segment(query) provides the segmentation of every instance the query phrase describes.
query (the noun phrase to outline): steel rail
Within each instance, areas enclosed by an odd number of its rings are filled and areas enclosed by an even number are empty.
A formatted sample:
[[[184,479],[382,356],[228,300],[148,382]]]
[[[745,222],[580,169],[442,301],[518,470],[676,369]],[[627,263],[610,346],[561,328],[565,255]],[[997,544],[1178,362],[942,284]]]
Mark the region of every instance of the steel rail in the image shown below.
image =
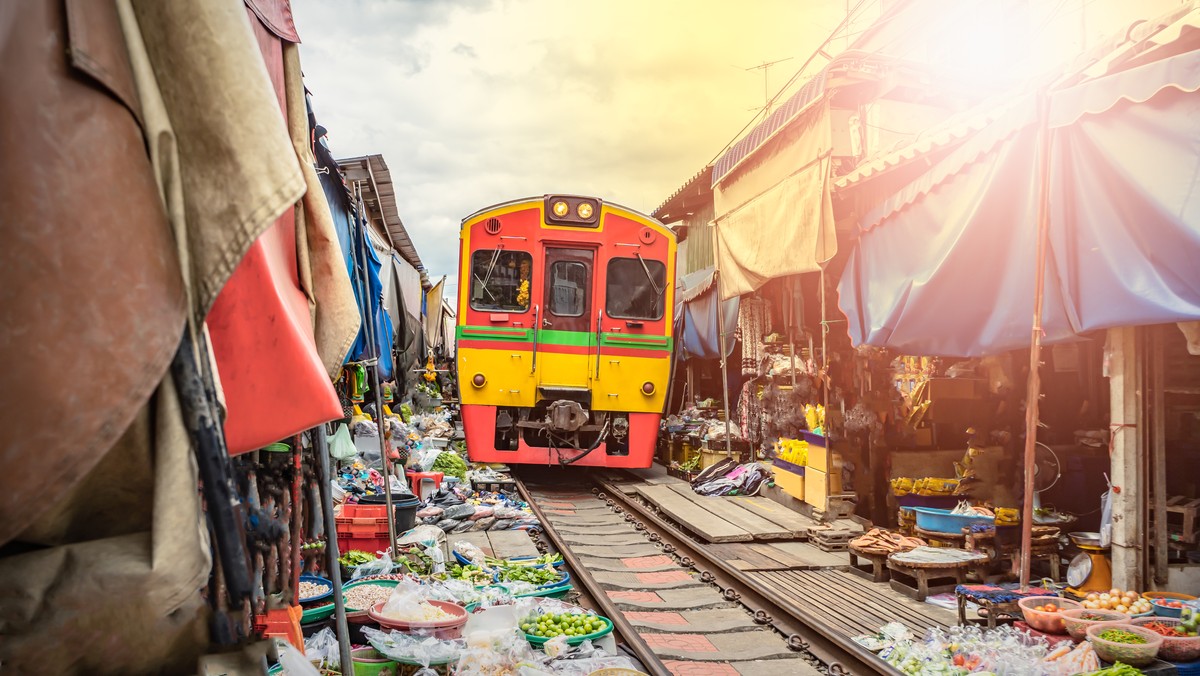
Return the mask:
[[[631,522],[638,531],[650,531],[649,540],[660,543],[664,552],[675,557],[679,563],[700,573],[700,580],[718,586],[727,600],[741,604],[749,610],[757,623],[771,627],[788,638],[789,647],[796,650],[806,650],[827,665],[831,676],[873,673],[895,676],[902,673],[850,639],[840,634],[826,634],[821,632],[822,621],[799,606],[779,600],[777,591],[758,581],[747,577],[743,572],[709,553],[680,530],[663,519],[650,508],[627,496],[616,486],[600,478],[592,477],[598,488],[592,491],[619,513],[624,512],[626,521]]]
[[[603,615],[609,618],[634,654],[651,676],[673,676],[610,598],[604,589],[571,550],[570,545],[564,541],[551,525],[539,506],[535,502],[522,481],[515,477],[517,489],[522,498],[529,506],[542,525],[544,534],[550,539],[572,572],[572,579],[580,582]]]

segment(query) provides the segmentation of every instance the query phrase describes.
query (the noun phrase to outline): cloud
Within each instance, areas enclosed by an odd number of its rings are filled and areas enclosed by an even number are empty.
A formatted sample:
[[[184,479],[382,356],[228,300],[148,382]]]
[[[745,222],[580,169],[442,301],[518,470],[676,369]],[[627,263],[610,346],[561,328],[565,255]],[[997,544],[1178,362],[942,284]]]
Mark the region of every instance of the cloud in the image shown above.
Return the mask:
[[[713,157],[763,104],[763,72],[743,70],[763,61],[795,57],[769,71],[771,91],[785,81],[843,15],[845,0],[766,0],[735,4],[722,0],[607,0],[589,3],[548,0],[354,1],[293,0],[306,81],[336,157],[382,152],[390,168],[401,215],[432,277],[454,276],[457,264],[457,231],[462,217],[492,203],[551,192],[589,194],[649,212]]]

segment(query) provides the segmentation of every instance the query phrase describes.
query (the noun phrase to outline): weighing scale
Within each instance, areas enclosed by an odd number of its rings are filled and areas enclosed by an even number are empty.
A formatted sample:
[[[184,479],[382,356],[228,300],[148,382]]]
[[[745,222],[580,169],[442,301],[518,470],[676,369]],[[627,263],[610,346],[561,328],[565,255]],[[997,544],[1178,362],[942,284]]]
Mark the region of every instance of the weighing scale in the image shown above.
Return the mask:
[[[1071,560],[1067,572],[1068,591],[1081,597],[1092,592],[1107,592],[1112,586],[1112,573],[1108,547],[1101,546],[1099,533],[1091,532],[1073,532],[1068,534],[1072,542],[1083,551]]]

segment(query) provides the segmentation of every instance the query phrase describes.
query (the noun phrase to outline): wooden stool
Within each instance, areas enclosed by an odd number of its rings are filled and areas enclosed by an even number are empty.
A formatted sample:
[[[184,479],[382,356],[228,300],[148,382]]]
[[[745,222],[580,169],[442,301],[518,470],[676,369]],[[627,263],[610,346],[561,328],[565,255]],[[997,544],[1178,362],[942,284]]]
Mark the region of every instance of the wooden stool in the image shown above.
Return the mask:
[[[988,629],[996,628],[998,620],[1002,617],[1009,620],[1024,617],[1016,600],[1007,602],[998,603],[983,599],[970,599],[965,595],[961,593],[957,595],[959,618],[959,624],[964,626],[967,622],[966,615],[966,608],[968,600],[975,603],[987,611],[986,618]]]
[[[887,567],[888,554],[857,548],[852,543],[849,547],[851,566],[850,572],[873,582],[887,582],[890,578],[890,573]],[[866,564],[859,563],[859,559],[867,560]]]
[[[887,558],[887,566],[891,571],[915,580],[915,588],[896,579],[893,574],[890,583],[893,589],[918,601],[924,601],[930,593],[940,593],[954,590],[955,586],[965,581],[966,570],[987,560],[986,555],[947,548],[920,547],[911,551],[893,554]],[[944,584],[932,587],[929,582],[943,579],[953,579],[953,584],[948,585]]]

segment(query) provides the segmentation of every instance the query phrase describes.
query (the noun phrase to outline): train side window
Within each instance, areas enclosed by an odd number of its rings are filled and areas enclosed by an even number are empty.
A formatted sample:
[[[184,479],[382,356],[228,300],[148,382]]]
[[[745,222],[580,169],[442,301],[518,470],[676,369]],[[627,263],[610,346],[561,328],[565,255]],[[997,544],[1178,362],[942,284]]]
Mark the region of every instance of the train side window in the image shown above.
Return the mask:
[[[587,304],[588,276],[588,268],[584,263],[576,261],[556,261],[551,268],[551,288],[548,303],[548,312],[561,317],[578,317],[583,315]]]
[[[532,255],[526,252],[494,249],[474,251],[471,261],[470,304],[472,309],[482,311],[525,312],[530,308],[530,286],[532,278]]]
[[[666,279],[666,265],[660,261],[636,258],[612,258],[608,264],[606,283],[606,311],[610,317],[622,319],[657,320],[662,318],[664,314]]]

